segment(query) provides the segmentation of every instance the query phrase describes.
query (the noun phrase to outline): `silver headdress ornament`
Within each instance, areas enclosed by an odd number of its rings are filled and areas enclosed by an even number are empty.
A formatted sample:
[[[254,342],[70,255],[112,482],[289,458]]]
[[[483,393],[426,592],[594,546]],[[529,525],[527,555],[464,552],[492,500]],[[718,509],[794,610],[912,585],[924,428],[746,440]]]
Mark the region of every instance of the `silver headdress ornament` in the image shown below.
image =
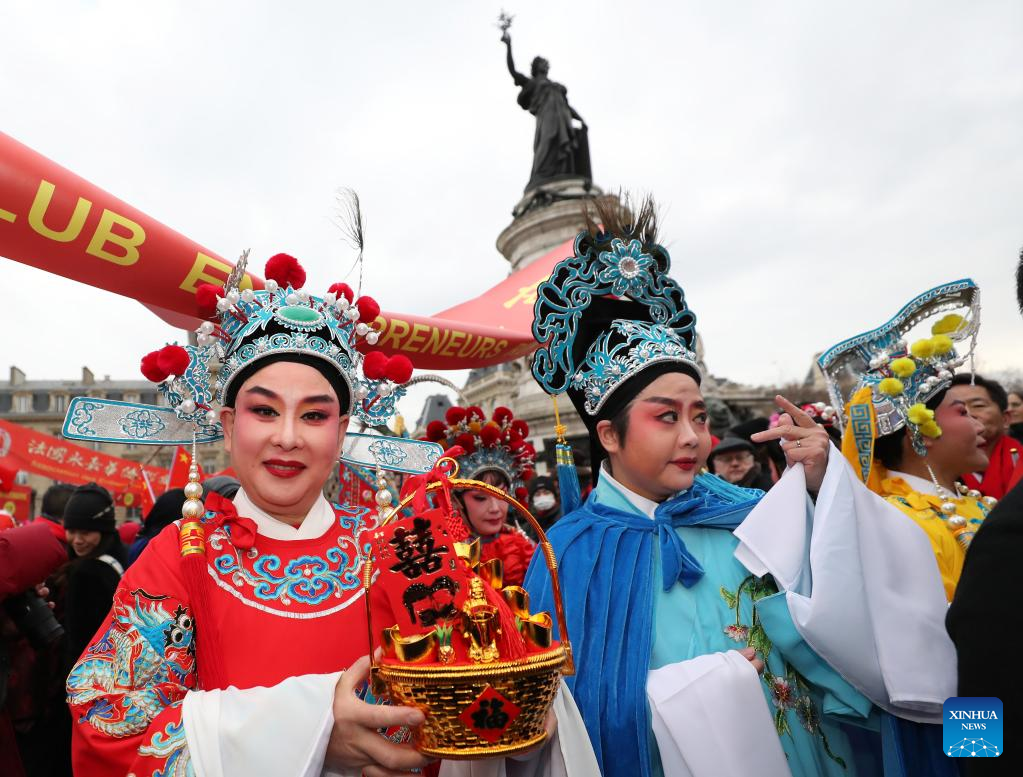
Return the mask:
[[[390,419],[412,373],[412,363],[403,355],[389,357],[372,349],[380,337],[376,322],[381,307],[370,297],[357,297],[348,284],[335,284],[320,298],[303,289],[306,273],[293,257],[278,253],[267,262],[264,290],[255,290],[245,274],[249,251],[244,252],[222,287],[205,284],[196,291],[200,317],[206,318],[196,330],[196,345],[169,345],[142,358],[142,373],[157,384],[165,404],[150,405],[78,396],[71,401],[63,427],[64,437],[99,442],[124,442],[152,445],[207,443],[223,439],[218,414],[238,378],[266,358],[289,354],[321,360],[346,387],[350,406],[341,409],[372,426]],[[427,471],[441,452],[440,446],[427,442],[348,433],[343,459],[352,463],[409,472]]]
[[[950,385],[954,372],[969,360],[972,364],[980,322],[980,290],[971,279],[963,279],[936,287],[914,298],[882,326],[843,341],[825,351],[817,361],[825,377],[832,403],[839,413],[840,424],[845,427],[848,420],[859,447],[868,450],[868,436],[880,437],[909,426],[916,452],[925,456],[924,437],[939,437],[941,432],[926,402]],[[906,338],[913,329],[930,322],[930,335],[908,343]],[[870,407],[860,403],[841,409],[864,389],[870,389]],[[957,349],[958,344],[969,341],[965,353]],[[864,465],[869,467],[869,457],[864,457]]]

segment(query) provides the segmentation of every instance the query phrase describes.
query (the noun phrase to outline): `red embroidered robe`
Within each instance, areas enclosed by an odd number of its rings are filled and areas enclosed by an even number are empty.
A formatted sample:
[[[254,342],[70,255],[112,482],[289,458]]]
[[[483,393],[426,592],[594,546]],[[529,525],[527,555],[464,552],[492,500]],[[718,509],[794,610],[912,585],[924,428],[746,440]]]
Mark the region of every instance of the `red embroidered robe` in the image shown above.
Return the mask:
[[[69,702],[74,723],[73,758],[76,777],[119,775],[184,775],[192,772],[180,707],[187,691],[198,689],[194,640],[212,632],[223,660],[227,684],[242,688],[274,685],[291,676],[341,671],[368,651],[360,575],[361,549],[357,537],[374,516],[364,507],[347,508],[334,505],[335,523],[319,538],[287,541],[256,535],[252,522],[224,520],[234,512],[233,504],[213,494],[205,504],[206,554],[212,624],[194,624],[181,573],[178,526],[168,526],[126,572],[115,595],[112,611],[68,677]]]

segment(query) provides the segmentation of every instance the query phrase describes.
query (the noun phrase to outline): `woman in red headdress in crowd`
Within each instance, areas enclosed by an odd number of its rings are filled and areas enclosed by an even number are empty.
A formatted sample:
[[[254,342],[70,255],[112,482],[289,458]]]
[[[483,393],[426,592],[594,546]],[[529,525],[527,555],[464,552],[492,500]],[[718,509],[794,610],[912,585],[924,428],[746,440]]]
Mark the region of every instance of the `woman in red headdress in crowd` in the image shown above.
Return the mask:
[[[467,408],[456,406],[448,409],[444,422],[435,420],[428,425],[425,439],[441,443],[447,447],[458,446],[465,452],[455,458],[459,465],[458,477],[479,480],[501,489],[525,505],[528,498],[526,483],[534,477],[535,449],[527,440],[529,429],[525,421],[514,418],[512,411],[504,407],[497,407],[489,421],[479,407],[471,406]],[[478,538],[481,545],[481,561],[499,558],[503,563],[503,581],[505,585],[520,586],[536,546],[512,521],[507,503],[476,490],[459,495],[458,500],[466,526],[467,535]]]

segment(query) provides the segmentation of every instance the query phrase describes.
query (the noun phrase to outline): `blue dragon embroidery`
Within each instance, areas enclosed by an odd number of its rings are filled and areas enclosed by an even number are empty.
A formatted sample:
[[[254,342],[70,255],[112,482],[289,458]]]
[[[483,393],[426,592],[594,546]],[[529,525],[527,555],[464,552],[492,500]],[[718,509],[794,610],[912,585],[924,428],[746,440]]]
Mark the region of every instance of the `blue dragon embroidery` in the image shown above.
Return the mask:
[[[67,683],[68,703],[85,711],[78,720],[110,736],[125,737],[144,732],[155,716],[195,685],[194,627],[188,608],[177,604],[172,612],[167,606],[174,601],[162,596],[153,596],[140,589],[129,592],[118,591],[114,601],[112,621],[102,638],[91,646],[71,671]]]
[[[150,742],[139,747],[139,755],[164,759],[164,768],[153,771],[153,777],[194,777],[195,773],[193,769],[187,743],[184,724],[180,721],[173,721],[168,723],[162,731],[155,732]]]

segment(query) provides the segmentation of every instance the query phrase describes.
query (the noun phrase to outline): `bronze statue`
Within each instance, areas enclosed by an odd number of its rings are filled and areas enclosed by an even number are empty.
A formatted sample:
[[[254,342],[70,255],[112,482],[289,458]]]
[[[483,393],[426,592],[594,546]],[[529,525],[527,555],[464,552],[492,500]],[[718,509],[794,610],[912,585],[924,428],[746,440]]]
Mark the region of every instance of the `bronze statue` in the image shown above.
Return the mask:
[[[502,39],[507,49],[507,65],[516,85],[521,88],[517,101],[520,106],[535,116],[534,155],[531,176],[525,188],[527,192],[545,183],[565,179],[583,179],[587,188],[591,181],[591,176],[586,123],[568,103],[566,87],[548,78],[549,62],[539,55],[532,60],[530,78],[515,70],[508,27],[511,19],[502,14]],[[574,118],[582,125],[577,128],[571,123]]]

